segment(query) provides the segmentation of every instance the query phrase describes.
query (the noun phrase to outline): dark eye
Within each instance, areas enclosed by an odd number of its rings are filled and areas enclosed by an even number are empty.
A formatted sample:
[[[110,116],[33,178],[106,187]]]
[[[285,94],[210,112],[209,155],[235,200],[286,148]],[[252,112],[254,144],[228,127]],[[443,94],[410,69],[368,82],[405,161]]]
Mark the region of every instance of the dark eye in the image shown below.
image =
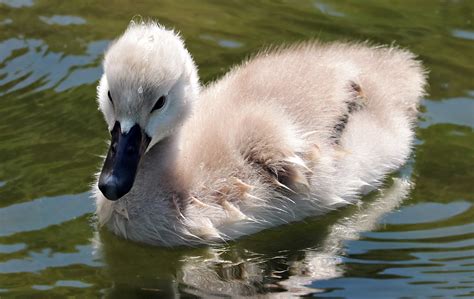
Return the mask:
[[[108,97],[112,104],[113,104],[113,102],[110,91],[108,91]]]
[[[151,112],[153,112],[153,111],[161,109],[165,105],[166,101],[166,97],[165,96],[161,96],[157,101],[154,106]]]

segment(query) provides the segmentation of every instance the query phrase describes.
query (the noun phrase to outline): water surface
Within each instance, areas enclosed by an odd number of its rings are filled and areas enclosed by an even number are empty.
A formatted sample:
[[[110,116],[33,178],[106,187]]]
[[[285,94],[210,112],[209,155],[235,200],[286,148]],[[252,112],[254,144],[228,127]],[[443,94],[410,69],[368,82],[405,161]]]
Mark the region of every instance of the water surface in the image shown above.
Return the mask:
[[[93,2],[38,0],[0,0],[0,297],[60,297],[64,296],[120,298],[181,296],[186,298],[264,295],[270,297],[306,296],[366,298],[390,298],[432,296],[449,298],[474,296],[474,34],[472,1],[239,1],[114,1],[106,5]],[[123,30],[134,15],[151,16],[181,32],[198,65],[203,82],[215,80],[233,65],[264,46],[318,38],[323,41],[344,40],[365,40],[386,44],[395,43],[416,53],[429,71],[429,95],[424,99],[413,157],[403,169],[388,180],[383,190],[367,197],[360,205],[347,207],[326,216],[265,231],[238,241],[214,247],[165,249],[136,244],[119,239],[105,231],[97,232],[92,224],[94,205],[87,192],[106,149],[107,130],[95,102],[95,87],[101,72],[101,57],[108,43]]]

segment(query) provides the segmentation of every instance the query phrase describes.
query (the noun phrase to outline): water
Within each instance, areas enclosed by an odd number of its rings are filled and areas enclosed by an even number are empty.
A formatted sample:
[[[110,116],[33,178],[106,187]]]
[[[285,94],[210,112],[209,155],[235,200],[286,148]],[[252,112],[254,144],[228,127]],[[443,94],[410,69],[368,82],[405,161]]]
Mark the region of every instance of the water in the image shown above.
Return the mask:
[[[136,2],[116,1],[108,5],[93,2],[37,0],[0,0],[0,297],[60,297],[64,296],[121,298],[182,296],[186,298],[265,294],[269,297],[309,296],[362,298],[439,297],[474,296],[474,50],[473,1],[285,1],[234,2],[226,1],[144,1]],[[87,191],[106,148],[107,130],[95,102],[95,84],[101,73],[101,57],[109,41],[119,34],[134,15],[151,16],[181,31],[200,68],[200,75],[205,82],[218,78],[232,66],[263,46],[317,38],[323,40],[370,40],[376,43],[396,43],[417,53],[430,71],[429,94],[424,101],[413,158],[395,177],[405,177],[411,182],[390,178],[381,192],[367,196],[361,205],[348,207],[322,217],[265,231],[238,241],[216,247],[164,249],[135,244],[119,239],[105,231],[97,232],[92,225],[93,203]]]

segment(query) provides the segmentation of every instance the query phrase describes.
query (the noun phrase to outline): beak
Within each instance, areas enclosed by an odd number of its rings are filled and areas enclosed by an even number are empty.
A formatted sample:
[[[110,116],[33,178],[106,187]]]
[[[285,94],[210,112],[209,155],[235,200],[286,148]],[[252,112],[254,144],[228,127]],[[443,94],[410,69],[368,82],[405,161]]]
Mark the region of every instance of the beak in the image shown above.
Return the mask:
[[[111,133],[112,137],[111,144],[100,175],[98,186],[101,191],[106,198],[113,201],[117,200],[129,192],[133,185],[140,160],[147,148],[151,138],[147,136],[145,132],[136,124],[126,133],[121,132],[120,124],[117,120]]]

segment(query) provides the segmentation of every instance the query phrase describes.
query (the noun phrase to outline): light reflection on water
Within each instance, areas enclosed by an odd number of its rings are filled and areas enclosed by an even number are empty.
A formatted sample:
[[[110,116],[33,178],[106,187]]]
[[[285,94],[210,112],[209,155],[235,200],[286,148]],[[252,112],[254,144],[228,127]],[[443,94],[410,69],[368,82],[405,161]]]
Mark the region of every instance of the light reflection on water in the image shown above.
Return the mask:
[[[64,25],[62,26],[71,25],[78,25],[85,24],[86,20],[82,18],[75,16],[74,16],[53,15],[52,17],[48,17],[42,16],[39,17],[42,21],[50,25]]]
[[[71,219],[74,219],[87,213],[94,212],[93,202],[89,193],[75,195],[67,195],[48,198],[40,198],[27,202],[13,205],[0,209],[0,236],[8,236],[20,232],[38,230],[45,228],[52,225],[59,224]]]
[[[425,296],[474,296],[474,132],[473,54],[472,2],[417,2],[410,5],[388,1],[344,2],[304,1],[287,4],[276,2],[263,3],[170,1],[129,3],[120,1],[112,8],[99,3],[60,2],[51,0],[21,1],[0,0],[0,296],[63,296],[124,298],[153,296],[166,298],[176,294],[201,297],[265,294],[269,297],[310,294],[325,297],[380,298]],[[320,218],[276,228],[222,246],[195,248],[154,248],[121,240],[104,231],[96,232],[92,215],[94,207],[87,190],[106,147],[107,132],[95,105],[95,83],[101,73],[100,61],[107,44],[124,29],[129,19],[138,14],[155,17],[181,31],[200,68],[200,76],[206,81],[217,78],[231,66],[263,46],[318,37],[323,40],[371,40],[378,43],[397,43],[416,52],[430,71],[429,96],[424,100],[415,152],[411,160],[396,176],[407,177],[413,182],[412,190],[402,181],[390,179],[382,192],[368,196],[361,205],[348,207]]]
[[[74,87],[95,82],[100,75],[102,71],[101,67],[98,63],[103,52],[109,41],[96,41],[89,44],[86,51],[85,55],[69,55],[65,57],[63,53],[54,52],[50,51],[44,41],[32,39],[25,40],[14,38],[1,42],[0,47],[0,58],[3,62],[4,66],[0,73],[0,85],[4,86],[12,83],[16,83],[11,88],[1,92],[0,95],[11,93],[17,90],[40,83],[38,87],[33,90],[35,92],[52,88],[57,92],[61,92]],[[16,51],[27,52],[22,55],[15,57],[11,54]],[[54,72],[49,68],[54,64]],[[67,43],[63,46],[67,49]],[[7,75],[2,78],[2,74]]]

